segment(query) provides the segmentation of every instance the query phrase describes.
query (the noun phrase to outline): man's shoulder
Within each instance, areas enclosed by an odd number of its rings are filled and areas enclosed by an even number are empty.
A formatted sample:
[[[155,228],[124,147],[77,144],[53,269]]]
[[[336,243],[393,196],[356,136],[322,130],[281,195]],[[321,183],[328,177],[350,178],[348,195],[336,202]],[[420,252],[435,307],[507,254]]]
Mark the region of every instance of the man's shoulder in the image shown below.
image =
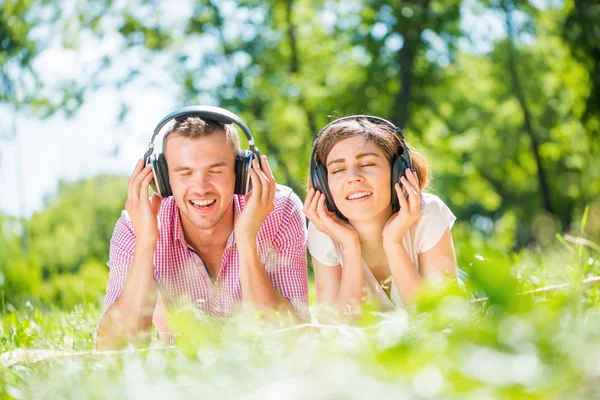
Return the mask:
[[[268,216],[265,224],[263,224],[264,232],[276,236],[278,241],[289,242],[290,240],[294,241],[306,241],[306,219],[303,210],[303,204],[300,198],[291,188],[284,185],[277,184],[274,203],[274,208]]]
[[[303,205],[302,201],[299,197],[291,188],[284,185],[277,184],[274,202],[274,209],[271,214],[281,214],[288,215],[295,213],[302,213]]]
[[[277,208],[277,203],[286,204],[291,204],[296,205],[298,204],[302,205],[302,202],[297,194],[289,187],[281,184],[276,184],[275,201]]]
[[[299,197],[291,188],[284,185],[277,184],[274,202],[274,208],[271,212],[268,217],[271,221],[277,220],[279,226],[283,223],[292,219],[299,219],[304,216],[302,209],[303,209],[303,203]]]

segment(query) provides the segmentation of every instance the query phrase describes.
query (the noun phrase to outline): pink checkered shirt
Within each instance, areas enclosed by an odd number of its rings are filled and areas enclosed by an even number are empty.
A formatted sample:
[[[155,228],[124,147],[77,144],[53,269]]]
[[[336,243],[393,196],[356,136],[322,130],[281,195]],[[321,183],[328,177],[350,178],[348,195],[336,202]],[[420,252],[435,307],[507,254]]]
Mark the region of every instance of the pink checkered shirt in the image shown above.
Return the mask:
[[[170,339],[165,310],[188,304],[194,304],[200,311],[213,316],[229,316],[239,310],[242,293],[239,275],[239,257],[233,232],[229,238],[224,252],[220,271],[214,285],[202,260],[186,243],[182,230],[177,204],[172,196],[163,200],[159,213],[160,233],[154,257],[154,275],[158,289],[157,305],[153,317],[153,321],[162,338]],[[268,215],[258,234],[257,241],[259,257],[276,289],[292,304],[303,321],[308,320],[308,285],[306,251],[307,237],[306,225],[302,202],[290,188],[277,184],[274,210]],[[118,297],[124,285],[133,257],[136,238],[128,213],[124,211],[116,224],[110,244],[110,255],[108,263],[110,270],[102,317]],[[244,207],[244,196],[234,195],[234,206],[235,220]]]

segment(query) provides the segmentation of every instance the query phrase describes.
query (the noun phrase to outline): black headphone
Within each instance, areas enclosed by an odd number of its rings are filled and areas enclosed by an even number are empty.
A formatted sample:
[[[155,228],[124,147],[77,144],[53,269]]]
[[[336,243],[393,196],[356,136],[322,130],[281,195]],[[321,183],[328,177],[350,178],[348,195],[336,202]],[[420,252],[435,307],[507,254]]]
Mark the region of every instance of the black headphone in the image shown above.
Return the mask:
[[[321,134],[325,131],[332,125],[345,120],[364,118],[371,122],[378,124],[385,124],[391,127],[397,134],[401,143],[402,151],[394,156],[391,161],[391,196],[392,212],[398,211],[400,207],[396,192],[394,187],[396,183],[400,183],[400,179],[405,173],[406,169],[414,170],[412,160],[402,130],[389,121],[385,119],[378,117],[366,115],[352,115],[337,119],[331,122],[322,129],[313,140],[312,147],[312,153],[310,163],[310,174],[311,184],[314,189],[318,190],[326,196],[326,205],[328,210],[336,213],[336,215],[344,220],[347,220],[336,206],[328,186],[328,178],[327,169],[318,158],[316,150],[316,143]]]
[[[254,143],[253,137],[247,125],[238,116],[231,112],[222,108],[210,106],[189,106],[172,112],[163,118],[158,124],[154,130],[153,135],[149,144],[149,148],[144,155],[146,165],[150,164],[152,167],[154,178],[151,185],[154,190],[160,197],[164,198],[173,195],[169,181],[167,164],[163,152],[153,154],[154,144],[154,139],[163,127],[172,120],[182,121],[191,116],[195,116],[223,124],[236,124],[244,133],[249,143],[250,151],[246,150],[242,150],[237,154],[235,164],[235,172],[236,178],[235,182],[234,193],[244,195],[251,189],[250,176],[248,172],[251,167],[253,159],[260,160],[261,153]]]

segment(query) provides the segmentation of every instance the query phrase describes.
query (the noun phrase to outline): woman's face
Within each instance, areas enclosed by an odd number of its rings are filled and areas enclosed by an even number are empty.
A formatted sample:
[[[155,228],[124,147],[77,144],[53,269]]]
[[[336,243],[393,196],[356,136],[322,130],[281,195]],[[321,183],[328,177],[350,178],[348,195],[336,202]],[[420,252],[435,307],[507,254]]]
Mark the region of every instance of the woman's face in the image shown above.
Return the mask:
[[[391,172],[390,163],[381,149],[376,145],[360,136],[355,136],[342,140],[335,145],[327,156],[326,165],[328,176],[328,184],[336,206],[347,219],[352,222],[363,222],[371,220],[385,212],[387,217],[391,211]]]

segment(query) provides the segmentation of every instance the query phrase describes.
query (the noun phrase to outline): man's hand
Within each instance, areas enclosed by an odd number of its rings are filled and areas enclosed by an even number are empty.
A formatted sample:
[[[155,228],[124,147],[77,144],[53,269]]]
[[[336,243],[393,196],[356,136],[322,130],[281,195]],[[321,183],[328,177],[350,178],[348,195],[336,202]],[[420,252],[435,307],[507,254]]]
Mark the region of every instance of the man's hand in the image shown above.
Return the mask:
[[[159,229],[157,217],[162,200],[157,194],[153,194],[151,201],[148,200],[148,189],[153,176],[152,170],[150,165],[144,167],[144,158],[138,160],[133,172],[128,181],[128,198],[125,205],[125,208],[132,222],[133,228],[135,232],[137,241],[144,244],[155,245],[158,239],[159,233]]]
[[[236,238],[255,238],[259,231],[262,224],[265,220],[270,212],[274,210],[274,202],[276,187],[276,183],[272,172],[268,163],[267,157],[263,155],[259,166],[258,160],[254,159],[249,172],[252,185],[252,190],[246,197],[246,204],[235,224],[234,231]]]

